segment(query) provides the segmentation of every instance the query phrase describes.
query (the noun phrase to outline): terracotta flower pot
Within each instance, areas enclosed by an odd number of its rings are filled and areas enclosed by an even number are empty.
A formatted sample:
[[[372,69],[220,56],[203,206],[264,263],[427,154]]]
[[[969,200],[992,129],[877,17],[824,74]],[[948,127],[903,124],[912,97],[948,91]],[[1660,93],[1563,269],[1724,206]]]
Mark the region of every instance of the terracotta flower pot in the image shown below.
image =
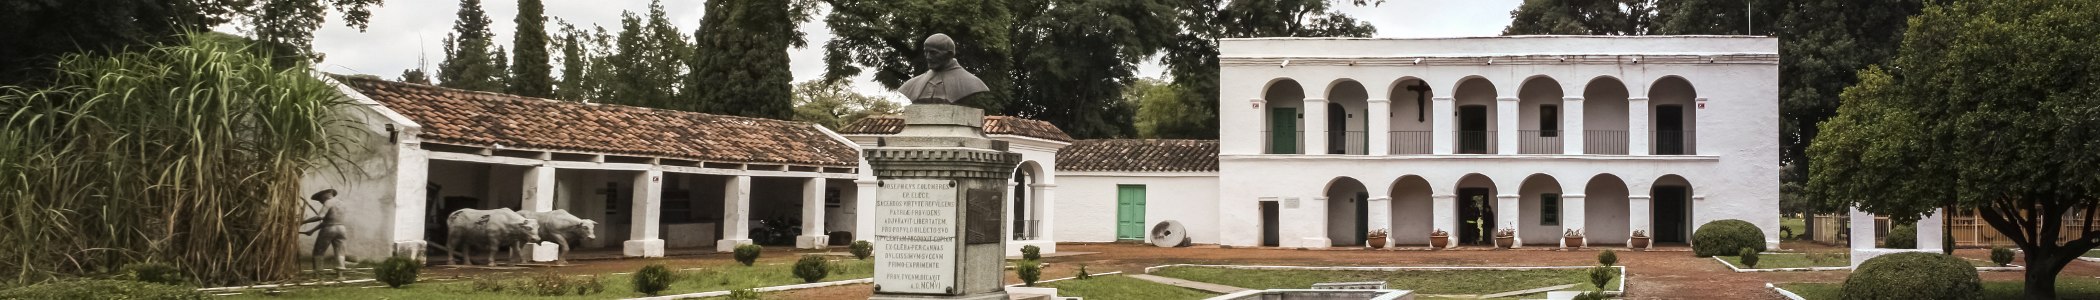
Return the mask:
[[[1650,245],[1650,237],[1632,237],[1629,243],[1629,247],[1638,250],[1647,249]]]
[[[1445,249],[1449,244],[1449,236],[1430,236],[1431,245],[1433,249]]]
[[[1572,249],[1575,248],[1580,248],[1584,246],[1584,238],[1578,237],[1564,237],[1564,247]]]
[[[1496,237],[1495,239],[1496,247],[1500,249],[1507,249],[1511,248],[1515,241],[1515,237]]]
[[[1375,249],[1381,249],[1385,248],[1387,238],[1383,237],[1378,237],[1376,238],[1369,238],[1367,242],[1370,248]]]

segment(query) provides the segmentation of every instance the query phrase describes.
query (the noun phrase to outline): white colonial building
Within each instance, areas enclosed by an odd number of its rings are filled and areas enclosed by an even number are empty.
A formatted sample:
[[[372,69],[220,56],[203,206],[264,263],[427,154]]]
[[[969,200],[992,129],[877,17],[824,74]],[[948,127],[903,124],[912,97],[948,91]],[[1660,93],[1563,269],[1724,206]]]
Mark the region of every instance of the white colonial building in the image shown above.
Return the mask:
[[[1712,36],[1521,36],[1505,37],[1410,39],[1266,38],[1221,40],[1221,81],[1218,219],[1221,244],[1239,246],[1322,247],[1364,245],[1366,231],[1389,228],[1393,244],[1425,244],[1432,229],[1449,230],[1455,243],[1478,243],[1498,228],[1515,228],[1522,245],[1560,246],[1563,229],[1582,229],[1591,245],[1627,243],[1630,232],[1645,231],[1658,243],[1685,243],[1696,226],[1712,220],[1739,219],[1759,225],[1774,245],[1778,236],[1778,40],[1766,37]]]

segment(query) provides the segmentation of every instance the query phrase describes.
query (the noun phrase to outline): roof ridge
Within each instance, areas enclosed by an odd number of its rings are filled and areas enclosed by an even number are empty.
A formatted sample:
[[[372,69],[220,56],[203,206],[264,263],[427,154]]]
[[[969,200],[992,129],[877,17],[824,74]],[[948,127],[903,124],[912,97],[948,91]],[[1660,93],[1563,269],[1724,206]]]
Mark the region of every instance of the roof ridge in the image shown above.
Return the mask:
[[[795,123],[812,125],[816,123],[807,122],[721,114],[658,108],[599,102],[582,102],[520,95],[512,94],[445,87],[433,84],[426,84],[389,80],[383,78],[327,73],[337,77],[365,81],[370,81],[388,84],[403,85],[418,88],[484,94],[517,99],[499,99],[503,100],[536,100],[561,105],[574,105],[593,106],[620,109],[636,109],[653,112],[667,112],[697,114],[708,116],[778,122]]]

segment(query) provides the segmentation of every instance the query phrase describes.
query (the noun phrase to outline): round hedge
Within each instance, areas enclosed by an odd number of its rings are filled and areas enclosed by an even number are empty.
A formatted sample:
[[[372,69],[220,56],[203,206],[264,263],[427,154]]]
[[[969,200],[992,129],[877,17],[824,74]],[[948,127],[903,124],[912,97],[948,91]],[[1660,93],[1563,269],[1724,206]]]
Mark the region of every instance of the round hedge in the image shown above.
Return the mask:
[[[1742,248],[1752,248],[1759,252],[1767,251],[1764,235],[1758,227],[1748,222],[1734,219],[1725,219],[1710,222],[1701,226],[1695,231],[1692,241],[1692,246],[1696,256],[1700,257],[1723,256],[1737,255]]]
[[[1914,226],[1906,224],[1900,224],[1892,227],[1883,241],[1883,248],[1890,249],[1917,249],[1916,231]]]
[[[1842,298],[1849,300],[1897,299],[1982,299],[1980,279],[1976,269],[1963,259],[1938,253],[1918,252],[1905,252],[1876,257],[1863,262],[1842,284]]]

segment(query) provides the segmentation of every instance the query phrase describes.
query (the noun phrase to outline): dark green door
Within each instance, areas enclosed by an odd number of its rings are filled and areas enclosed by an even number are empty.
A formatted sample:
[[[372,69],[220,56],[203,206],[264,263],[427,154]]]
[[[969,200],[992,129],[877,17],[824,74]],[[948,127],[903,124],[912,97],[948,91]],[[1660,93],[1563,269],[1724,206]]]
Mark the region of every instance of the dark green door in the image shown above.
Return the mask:
[[[1283,108],[1271,108],[1270,126],[1270,149],[1269,154],[1298,154],[1297,143],[1297,121],[1298,115],[1297,108],[1285,107]]]
[[[1146,236],[1145,229],[1145,185],[1118,185],[1117,223],[1117,240],[1144,240]]]

